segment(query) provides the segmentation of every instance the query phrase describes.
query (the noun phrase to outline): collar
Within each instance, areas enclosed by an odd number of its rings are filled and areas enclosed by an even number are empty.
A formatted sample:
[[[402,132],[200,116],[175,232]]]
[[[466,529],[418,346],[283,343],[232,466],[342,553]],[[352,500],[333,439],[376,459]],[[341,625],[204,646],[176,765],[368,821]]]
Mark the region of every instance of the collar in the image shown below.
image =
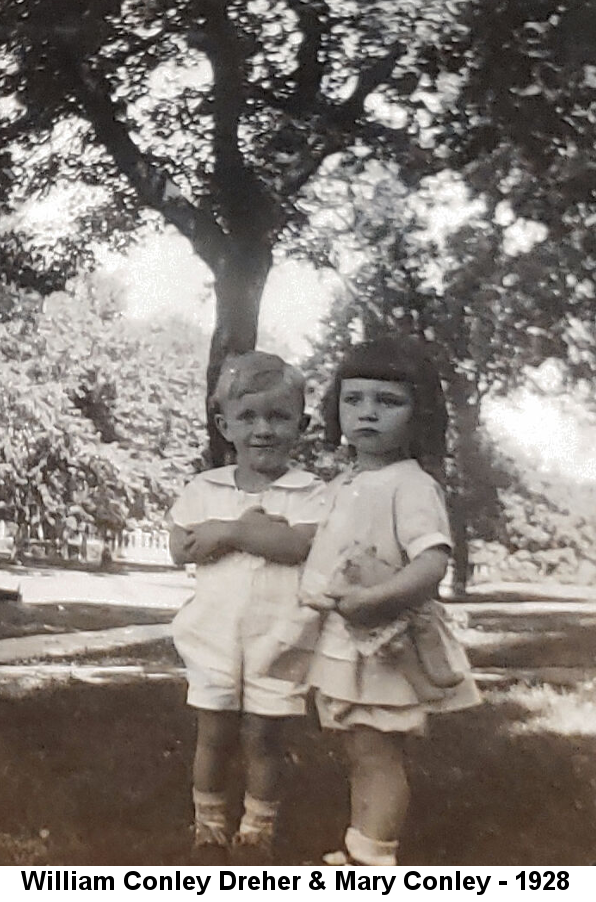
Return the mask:
[[[301,489],[310,487],[316,483],[317,479],[313,474],[298,468],[290,468],[286,473],[263,489],[263,492],[271,488],[292,489]],[[237,488],[235,480],[236,465],[230,465],[214,469],[203,471],[202,475],[204,479],[212,483]]]
[[[343,472],[340,472],[336,478],[339,482],[350,483],[360,477],[368,477],[373,479],[380,474],[386,475],[388,471],[394,472],[397,470],[407,470],[421,471],[420,463],[412,457],[392,463],[377,469],[360,469],[353,463],[348,466]]]

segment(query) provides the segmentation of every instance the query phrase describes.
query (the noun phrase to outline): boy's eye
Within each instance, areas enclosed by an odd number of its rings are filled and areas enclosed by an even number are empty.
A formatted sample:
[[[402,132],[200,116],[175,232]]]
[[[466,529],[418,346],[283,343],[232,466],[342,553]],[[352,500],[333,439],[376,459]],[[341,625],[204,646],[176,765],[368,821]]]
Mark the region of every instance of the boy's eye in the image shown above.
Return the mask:
[[[341,401],[344,403],[352,405],[357,404],[361,400],[361,396],[357,394],[347,394],[342,396]]]
[[[237,419],[244,422],[251,422],[254,418],[254,412],[250,410],[247,410],[242,412],[238,415]]]

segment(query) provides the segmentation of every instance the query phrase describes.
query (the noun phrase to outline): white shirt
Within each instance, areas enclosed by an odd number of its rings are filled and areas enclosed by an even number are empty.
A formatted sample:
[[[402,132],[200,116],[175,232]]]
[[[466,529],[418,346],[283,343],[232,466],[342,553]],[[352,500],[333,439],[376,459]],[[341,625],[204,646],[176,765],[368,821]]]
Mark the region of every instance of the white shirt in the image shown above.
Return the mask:
[[[235,481],[236,467],[232,465],[203,472],[194,478],[186,487],[170,511],[170,518],[177,526],[186,527],[211,519],[236,520],[251,507],[260,506],[268,513],[285,517],[291,526],[302,524],[318,524],[326,509],[326,487],[316,476],[298,468],[289,469],[284,475],[258,492],[248,492],[238,488]],[[298,608],[297,599],[298,585],[301,567],[269,562],[265,558],[242,552],[233,552],[215,562],[198,565],[196,572],[196,598],[206,630],[220,629],[228,617],[226,612],[245,610],[249,606],[252,615],[260,611],[276,619],[282,618],[289,608]]]

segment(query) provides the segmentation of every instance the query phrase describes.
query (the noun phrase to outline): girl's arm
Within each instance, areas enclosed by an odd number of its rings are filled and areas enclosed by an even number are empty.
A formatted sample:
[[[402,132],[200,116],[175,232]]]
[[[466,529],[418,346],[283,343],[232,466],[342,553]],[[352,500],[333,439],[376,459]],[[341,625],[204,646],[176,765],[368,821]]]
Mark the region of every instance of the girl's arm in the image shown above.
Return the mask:
[[[354,624],[365,626],[373,626],[396,617],[405,609],[418,606],[436,594],[438,585],[445,575],[449,556],[445,547],[434,547],[423,551],[390,579],[367,589],[360,586],[338,586],[336,591],[332,586],[328,594],[336,600],[336,608],[345,619]]]

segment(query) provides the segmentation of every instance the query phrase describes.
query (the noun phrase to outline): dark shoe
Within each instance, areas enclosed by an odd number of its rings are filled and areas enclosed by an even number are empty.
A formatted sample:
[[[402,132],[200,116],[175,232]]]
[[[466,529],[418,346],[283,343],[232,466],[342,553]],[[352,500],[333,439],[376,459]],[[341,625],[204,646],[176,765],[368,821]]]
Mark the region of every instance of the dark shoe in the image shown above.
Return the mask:
[[[230,864],[229,848],[214,844],[194,845],[191,855],[191,864],[199,866],[211,866],[222,867]]]
[[[213,830],[209,828],[201,827],[194,827],[194,839],[191,852],[191,864],[201,866],[224,866],[229,864],[229,844],[227,838],[223,832]]]
[[[276,864],[273,850],[272,837],[265,833],[256,832],[252,833],[243,833],[237,832],[233,838],[231,852],[231,863],[235,866],[263,866]]]

